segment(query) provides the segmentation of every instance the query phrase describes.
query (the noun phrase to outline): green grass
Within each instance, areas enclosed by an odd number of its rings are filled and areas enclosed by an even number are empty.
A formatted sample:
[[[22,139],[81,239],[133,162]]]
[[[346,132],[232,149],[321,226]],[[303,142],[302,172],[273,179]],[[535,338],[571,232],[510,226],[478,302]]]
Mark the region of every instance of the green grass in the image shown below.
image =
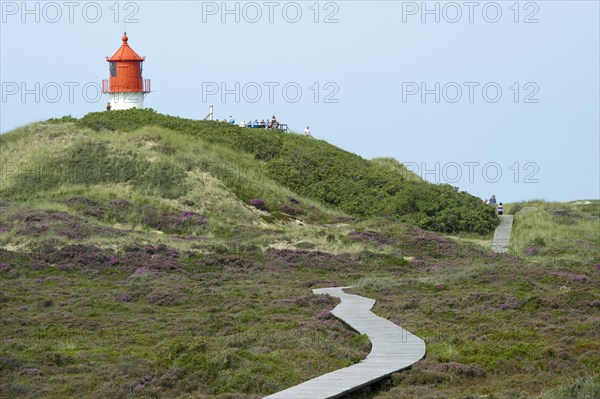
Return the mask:
[[[534,202],[507,206],[508,212],[529,206],[537,209],[516,213],[512,253],[496,256],[480,244],[491,239],[489,227],[482,236],[474,226],[489,219],[451,208],[445,210],[436,203],[467,197],[448,188],[423,184],[390,158],[367,161],[322,142],[290,134],[251,131],[216,123],[186,120],[148,112],[92,114],[82,120],[64,119],[29,125],[2,136],[2,178],[0,182],[0,334],[0,398],[258,398],[358,361],[369,352],[369,342],[326,312],[336,305],[332,298],[311,295],[311,288],[351,284],[356,292],[378,300],[374,310],[425,339],[428,356],[410,369],[394,375],[390,390],[374,393],[373,398],[515,399],[537,397],[551,399],[596,397],[600,367],[597,311],[599,304],[598,200],[590,204]],[[416,226],[441,226],[445,221],[464,230],[444,237]],[[381,192],[386,209],[354,211],[353,207],[365,207]],[[206,222],[182,222],[182,214],[204,215]],[[375,188],[363,196],[355,196],[364,183]],[[261,208],[248,204],[257,197],[265,201]],[[306,174],[305,186],[298,184],[300,169]],[[526,249],[536,244],[536,255],[527,255]],[[420,195],[434,195],[424,202]],[[414,210],[396,215],[398,209]]]
[[[511,243],[511,250],[517,254],[527,254],[527,248],[534,247],[537,253],[529,257],[530,261],[541,262],[548,268],[565,268],[580,266],[585,266],[590,271],[595,264],[600,264],[600,200],[589,200],[564,203],[552,203],[541,201],[535,201],[510,205],[509,212],[516,212]]]
[[[585,378],[580,378],[571,383],[566,384],[560,387],[551,390],[539,396],[539,399],[591,399],[600,397],[600,378],[584,377]]]

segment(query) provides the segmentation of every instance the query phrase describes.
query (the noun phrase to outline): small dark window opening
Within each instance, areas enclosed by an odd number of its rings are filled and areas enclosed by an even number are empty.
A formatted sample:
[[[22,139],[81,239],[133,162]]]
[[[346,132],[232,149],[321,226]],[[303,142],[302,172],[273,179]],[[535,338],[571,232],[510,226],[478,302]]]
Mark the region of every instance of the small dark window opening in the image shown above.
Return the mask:
[[[140,76],[143,76],[143,62],[141,62],[140,65]]]
[[[110,62],[109,65],[110,75],[111,77],[115,77],[117,76],[117,72],[116,63],[112,62]]]

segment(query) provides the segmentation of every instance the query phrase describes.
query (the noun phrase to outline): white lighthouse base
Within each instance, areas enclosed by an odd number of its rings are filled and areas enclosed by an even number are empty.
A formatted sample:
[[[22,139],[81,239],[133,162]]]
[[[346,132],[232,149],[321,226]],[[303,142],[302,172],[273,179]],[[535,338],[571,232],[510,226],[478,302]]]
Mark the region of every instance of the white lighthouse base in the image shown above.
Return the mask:
[[[125,110],[135,108],[144,109],[144,97],[146,93],[142,92],[112,92],[114,93],[109,93],[110,97],[111,110]]]

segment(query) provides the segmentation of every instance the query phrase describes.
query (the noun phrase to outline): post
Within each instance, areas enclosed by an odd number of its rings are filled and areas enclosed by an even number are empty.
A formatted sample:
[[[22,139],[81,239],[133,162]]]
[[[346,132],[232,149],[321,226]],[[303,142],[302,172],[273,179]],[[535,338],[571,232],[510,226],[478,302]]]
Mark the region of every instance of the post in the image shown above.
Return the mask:
[[[213,106],[211,106],[213,105],[209,106],[209,111],[208,115],[203,119],[207,120],[211,120],[210,121],[214,120],[213,117]]]

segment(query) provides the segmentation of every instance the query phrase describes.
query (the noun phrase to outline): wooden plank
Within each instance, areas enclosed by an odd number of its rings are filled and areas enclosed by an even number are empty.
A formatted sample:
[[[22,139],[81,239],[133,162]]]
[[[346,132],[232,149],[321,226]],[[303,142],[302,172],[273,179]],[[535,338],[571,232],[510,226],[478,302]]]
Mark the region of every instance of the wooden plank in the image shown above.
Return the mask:
[[[376,300],[356,295],[348,294],[343,291],[343,287],[313,289],[314,294],[327,294],[341,299],[341,303],[332,310],[332,314],[360,333],[367,335],[372,343],[372,349],[370,353],[365,359],[354,365],[320,376],[308,381],[266,397],[265,399],[329,399],[336,398],[369,385],[411,365],[423,358],[425,354],[425,344],[423,340],[390,321],[380,317],[371,312]]]
[[[493,240],[492,246],[492,250],[497,253],[507,253],[509,248],[514,216],[512,215],[500,215],[500,225],[496,228]]]

